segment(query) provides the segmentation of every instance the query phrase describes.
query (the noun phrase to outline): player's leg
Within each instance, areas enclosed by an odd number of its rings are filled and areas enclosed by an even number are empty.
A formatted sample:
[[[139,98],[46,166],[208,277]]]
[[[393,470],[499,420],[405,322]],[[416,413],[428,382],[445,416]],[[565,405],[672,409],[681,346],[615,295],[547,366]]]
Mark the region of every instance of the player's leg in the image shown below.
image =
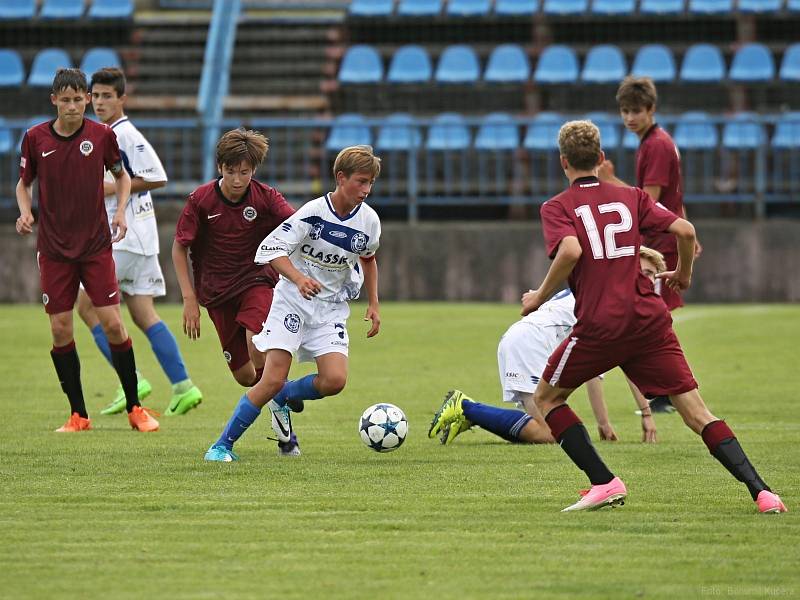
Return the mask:
[[[754,501],[756,501],[761,512],[785,512],[786,508],[780,499],[761,478],[745,453],[734,433],[724,421],[716,418],[707,408],[696,388],[691,391],[671,396],[672,402],[688,427],[701,436],[709,451],[736,479],[745,484]]]

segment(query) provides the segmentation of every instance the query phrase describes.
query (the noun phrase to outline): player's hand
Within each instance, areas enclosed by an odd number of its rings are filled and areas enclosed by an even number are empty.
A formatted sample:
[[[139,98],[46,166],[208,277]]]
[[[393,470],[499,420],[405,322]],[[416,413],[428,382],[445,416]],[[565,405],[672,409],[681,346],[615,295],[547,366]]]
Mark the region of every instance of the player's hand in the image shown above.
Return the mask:
[[[126,220],[124,214],[116,213],[111,224],[112,240],[112,244],[121,240],[125,237],[127,230]]]
[[[529,290],[528,292],[524,293],[521,300],[522,306],[521,315],[525,316],[537,310],[543,303],[537,290]]]
[[[367,334],[367,338],[373,337],[379,333],[381,321],[378,309],[372,306],[368,306],[365,314],[364,321],[371,321],[371,326]]]
[[[618,437],[616,433],[610,423],[604,424],[598,424],[598,430],[601,440],[610,441],[618,441]]]
[[[24,236],[30,234],[33,230],[34,218],[31,213],[27,213],[20,216],[16,221],[15,225],[17,233]]]
[[[657,443],[657,433],[655,423],[652,415],[642,416],[642,429],[643,431],[642,442],[647,443]]]
[[[695,240],[694,257],[696,258],[698,257],[702,254],[703,248],[698,239]]]
[[[200,309],[196,299],[190,298],[192,299],[184,299],[183,320],[183,331],[191,340],[199,339],[200,335]]]
[[[322,285],[316,280],[312,278],[303,276],[297,283],[297,286],[300,293],[305,299],[313,299],[322,289]]]
[[[691,275],[685,275],[676,270],[674,271],[667,271],[656,274],[656,278],[664,280],[665,284],[671,289],[678,291],[683,291],[689,288],[691,284]]]
[[[609,159],[605,159],[600,165],[598,169],[598,178],[602,181],[607,181],[615,179],[615,170],[613,162]]]

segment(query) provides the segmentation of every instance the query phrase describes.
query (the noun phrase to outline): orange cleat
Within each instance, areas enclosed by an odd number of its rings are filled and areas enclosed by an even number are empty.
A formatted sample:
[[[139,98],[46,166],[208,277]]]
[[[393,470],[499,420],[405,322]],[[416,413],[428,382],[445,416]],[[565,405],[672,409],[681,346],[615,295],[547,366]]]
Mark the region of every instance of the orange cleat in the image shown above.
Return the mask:
[[[67,422],[61,427],[55,430],[57,432],[77,432],[91,430],[91,422],[89,418],[83,418],[77,413],[72,413]]]
[[[139,406],[136,406],[128,415],[129,422],[132,428],[141,432],[151,432],[159,430],[159,422],[155,419],[153,415],[158,416],[158,413],[150,409]]]

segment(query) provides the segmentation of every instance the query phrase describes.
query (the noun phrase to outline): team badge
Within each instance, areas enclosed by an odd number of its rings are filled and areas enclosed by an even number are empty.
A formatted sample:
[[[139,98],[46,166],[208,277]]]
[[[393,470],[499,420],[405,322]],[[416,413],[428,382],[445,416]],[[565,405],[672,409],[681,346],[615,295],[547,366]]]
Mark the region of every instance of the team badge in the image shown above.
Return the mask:
[[[312,227],[311,231],[309,233],[309,238],[313,240],[318,240],[321,236],[323,231],[324,225],[321,223],[315,223]]]
[[[80,152],[85,156],[88,156],[93,150],[93,146],[92,142],[88,140],[85,140],[80,143],[79,148]]]
[[[366,248],[367,244],[367,240],[366,235],[361,232],[356,232],[352,237],[350,242],[351,248],[353,252],[358,253],[363,252]]]
[[[258,215],[256,209],[251,206],[246,206],[243,211],[243,216],[246,221],[251,222],[255,220]]]
[[[223,351],[223,355],[227,363],[229,363],[232,361],[232,357],[231,353],[226,350],[227,351]]]
[[[299,331],[300,323],[300,319],[298,315],[293,313],[290,313],[285,317],[284,322],[285,327],[292,333],[296,333]]]
[[[44,305],[47,305],[49,302],[49,298],[48,294],[44,293],[42,295],[42,301]]]

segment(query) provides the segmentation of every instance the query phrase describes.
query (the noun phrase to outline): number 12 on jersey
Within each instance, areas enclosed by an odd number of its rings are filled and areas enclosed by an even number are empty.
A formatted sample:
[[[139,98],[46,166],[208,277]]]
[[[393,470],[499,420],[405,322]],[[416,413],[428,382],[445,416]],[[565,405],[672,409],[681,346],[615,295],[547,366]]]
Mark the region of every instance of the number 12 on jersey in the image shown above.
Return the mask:
[[[632,229],[633,221],[632,216],[627,206],[620,202],[612,202],[596,206],[600,213],[617,213],[621,220],[617,223],[609,223],[604,228],[602,241],[590,205],[582,205],[574,209],[580,219],[587,233],[594,259],[611,259],[635,255],[635,246],[626,246],[618,247],[615,238],[616,234],[627,232]]]

